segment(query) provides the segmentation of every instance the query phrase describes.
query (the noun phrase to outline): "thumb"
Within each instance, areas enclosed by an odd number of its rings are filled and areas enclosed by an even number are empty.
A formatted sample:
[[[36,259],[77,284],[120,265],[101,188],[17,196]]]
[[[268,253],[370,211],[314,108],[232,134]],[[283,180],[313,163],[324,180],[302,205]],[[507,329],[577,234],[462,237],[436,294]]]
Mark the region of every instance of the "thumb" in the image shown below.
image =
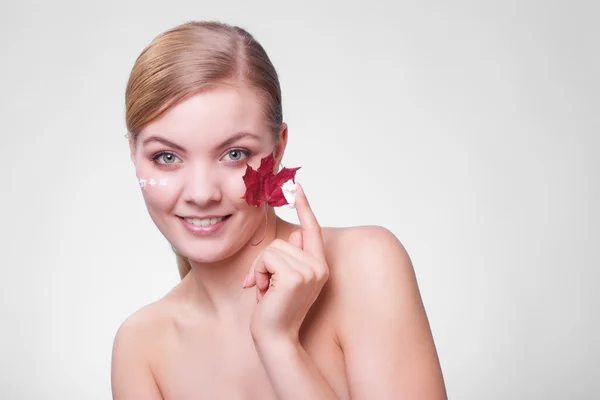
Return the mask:
[[[296,230],[290,236],[288,242],[299,249],[303,249],[303,243],[302,234],[301,230]]]

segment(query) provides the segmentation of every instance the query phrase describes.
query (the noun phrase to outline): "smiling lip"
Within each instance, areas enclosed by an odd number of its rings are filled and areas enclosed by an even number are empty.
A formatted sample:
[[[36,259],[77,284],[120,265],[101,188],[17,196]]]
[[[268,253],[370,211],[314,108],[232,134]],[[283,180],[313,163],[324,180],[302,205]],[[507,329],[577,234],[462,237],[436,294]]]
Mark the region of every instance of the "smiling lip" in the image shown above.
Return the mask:
[[[213,215],[201,216],[189,215],[187,216],[180,216],[180,218],[199,219],[208,219],[226,217],[230,215]]]
[[[220,230],[227,222],[230,218],[231,215],[227,215],[224,219],[220,221],[213,225],[202,226],[198,226],[191,223],[185,220],[185,218],[198,218],[196,217],[179,217],[179,218],[183,225],[188,231],[197,236],[204,236],[212,234]],[[217,216],[213,216],[210,218],[218,218]],[[203,218],[209,218],[208,216]]]

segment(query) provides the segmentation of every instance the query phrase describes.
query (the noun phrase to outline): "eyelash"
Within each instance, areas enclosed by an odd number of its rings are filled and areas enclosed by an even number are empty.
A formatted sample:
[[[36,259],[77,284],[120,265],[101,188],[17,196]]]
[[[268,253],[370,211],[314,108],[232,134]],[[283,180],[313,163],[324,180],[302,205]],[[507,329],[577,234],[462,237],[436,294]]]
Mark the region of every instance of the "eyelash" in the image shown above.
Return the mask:
[[[177,158],[180,158],[173,153],[166,151],[160,151],[152,156],[151,159],[152,162],[160,167],[174,168],[170,166],[177,163],[161,163],[157,161],[160,157],[164,155],[169,154]],[[228,164],[236,165],[242,163],[246,159],[250,158],[254,154],[250,150],[243,148],[235,148],[230,150],[225,154],[229,154],[235,151],[243,153],[247,157],[239,160],[228,162]]]

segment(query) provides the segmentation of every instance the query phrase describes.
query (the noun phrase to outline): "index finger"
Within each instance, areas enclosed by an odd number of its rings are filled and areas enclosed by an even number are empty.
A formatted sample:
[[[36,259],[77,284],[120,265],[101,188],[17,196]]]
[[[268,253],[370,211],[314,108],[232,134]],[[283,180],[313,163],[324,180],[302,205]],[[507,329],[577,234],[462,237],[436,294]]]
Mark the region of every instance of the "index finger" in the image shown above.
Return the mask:
[[[303,249],[313,255],[324,260],[324,250],[321,227],[316,218],[312,210],[302,187],[299,183],[296,183],[297,189],[295,204],[301,227],[303,243]]]

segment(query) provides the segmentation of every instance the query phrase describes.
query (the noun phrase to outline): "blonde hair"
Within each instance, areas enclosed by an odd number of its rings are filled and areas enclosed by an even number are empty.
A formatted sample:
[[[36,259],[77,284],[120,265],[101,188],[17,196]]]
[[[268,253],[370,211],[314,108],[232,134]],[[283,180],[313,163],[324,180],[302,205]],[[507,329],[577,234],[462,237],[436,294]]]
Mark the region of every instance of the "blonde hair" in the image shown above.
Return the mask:
[[[133,67],[127,84],[125,97],[126,113],[125,117],[128,134],[136,144],[140,132],[146,125],[159,118],[180,102],[197,93],[232,80],[235,84],[246,85],[255,90],[261,100],[266,120],[271,127],[274,143],[278,143],[282,117],[281,90],[278,75],[265,50],[251,34],[239,27],[215,21],[191,21],[175,27],[158,35],[139,55]],[[190,261],[173,247],[181,280],[191,271]]]

